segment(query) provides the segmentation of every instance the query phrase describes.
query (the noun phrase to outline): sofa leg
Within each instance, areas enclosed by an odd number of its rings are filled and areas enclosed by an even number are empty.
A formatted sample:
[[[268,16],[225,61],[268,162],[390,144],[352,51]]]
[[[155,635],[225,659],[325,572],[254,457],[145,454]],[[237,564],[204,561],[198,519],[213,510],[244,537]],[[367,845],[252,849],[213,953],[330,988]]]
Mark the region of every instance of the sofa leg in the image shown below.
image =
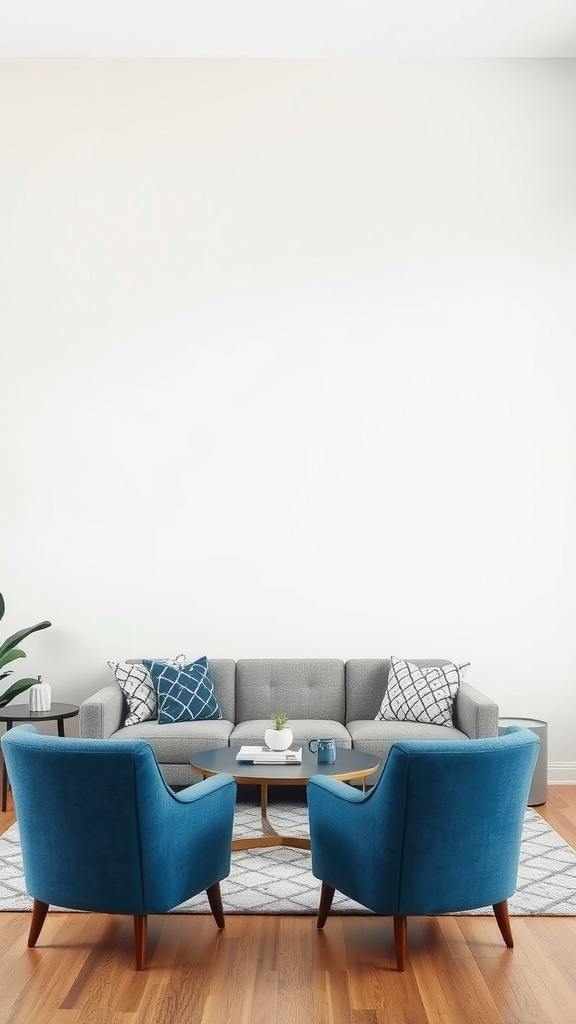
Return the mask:
[[[321,894],[318,912],[317,923],[317,928],[322,929],[326,921],[331,908],[332,903],[335,891],[333,887],[329,886],[326,882],[322,882]]]
[[[394,915],[394,929],[397,969],[400,973],[405,970],[407,936],[407,919],[406,915]]]

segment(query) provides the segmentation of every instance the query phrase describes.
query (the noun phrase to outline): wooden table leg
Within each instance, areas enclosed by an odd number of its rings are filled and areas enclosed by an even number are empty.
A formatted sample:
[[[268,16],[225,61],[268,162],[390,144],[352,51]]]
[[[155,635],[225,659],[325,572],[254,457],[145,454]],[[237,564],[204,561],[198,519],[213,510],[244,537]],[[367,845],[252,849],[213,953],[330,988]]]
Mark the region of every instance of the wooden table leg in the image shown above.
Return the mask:
[[[8,784],[6,767],[3,755],[2,758],[2,781],[1,804],[1,808],[2,812],[6,811],[7,807],[7,794]]]
[[[2,812],[6,812],[7,806],[8,776],[4,757],[2,754],[2,782],[1,805]],[[12,727],[12,723],[8,722],[6,726],[6,732]]]
[[[261,801],[261,824],[263,833],[261,837],[248,838],[244,839],[240,838],[232,840],[232,851],[258,848],[265,848],[281,846],[288,846],[308,850],[310,849],[310,839],[306,837],[285,836],[278,833],[268,819],[267,814],[268,783],[261,783],[260,797]]]

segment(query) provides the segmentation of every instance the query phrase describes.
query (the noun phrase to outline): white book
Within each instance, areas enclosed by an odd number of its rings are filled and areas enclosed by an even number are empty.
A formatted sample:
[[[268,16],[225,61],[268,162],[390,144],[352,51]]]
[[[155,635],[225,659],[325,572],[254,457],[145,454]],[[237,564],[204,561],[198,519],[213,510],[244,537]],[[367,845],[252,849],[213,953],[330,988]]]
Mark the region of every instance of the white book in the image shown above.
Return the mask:
[[[291,748],[285,751],[275,751],[266,746],[255,746],[245,745],[241,747],[236,756],[236,760],[258,764],[298,764],[302,763],[302,748]]]

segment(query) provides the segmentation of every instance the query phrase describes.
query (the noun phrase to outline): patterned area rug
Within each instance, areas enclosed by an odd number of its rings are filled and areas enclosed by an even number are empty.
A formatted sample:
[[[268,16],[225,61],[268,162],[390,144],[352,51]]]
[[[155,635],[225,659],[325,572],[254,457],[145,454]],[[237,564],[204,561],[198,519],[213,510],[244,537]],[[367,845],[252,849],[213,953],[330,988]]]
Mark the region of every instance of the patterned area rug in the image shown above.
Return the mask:
[[[316,914],[321,883],[310,874],[310,852],[284,847],[233,852],[231,875],[220,884],[225,914]],[[528,807],[525,820],[517,893],[508,901],[511,915],[576,916],[576,853],[547,823],[536,811]],[[0,911],[22,911],[31,909],[32,902],[25,891],[17,823],[0,837]],[[269,818],[278,832],[293,835],[308,835],[307,809],[304,804],[282,802],[269,806]],[[256,806],[238,804],[233,835],[240,837],[261,835],[259,813]],[[370,912],[336,892],[331,913],[362,914]],[[201,894],[176,909],[173,913],[209,913],[206,895]],[[491,908],[484,908],[471,914],[492,914]]]

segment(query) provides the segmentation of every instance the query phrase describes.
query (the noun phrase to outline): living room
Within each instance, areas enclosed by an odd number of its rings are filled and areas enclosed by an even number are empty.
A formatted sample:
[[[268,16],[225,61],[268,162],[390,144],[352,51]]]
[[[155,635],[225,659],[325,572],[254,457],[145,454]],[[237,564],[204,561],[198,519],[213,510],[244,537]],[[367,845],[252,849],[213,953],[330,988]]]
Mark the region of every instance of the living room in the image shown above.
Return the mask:
[[[548,726],[548,778],[555,828],[576,846],[576,760],[573,738],[574,507],[574,302],[573,104],[576,65],[550,31],[540,48],[495,46],[484,56],[454,44],[448,56],[316,48],[239,46],[191,55],[140,38],[122,49],[122,25],[110,43],[67,40],[61,23],[26,36],[24,20],[12,12],[13,33],[0,48],[3,294],[0,316],[5,361],[5,470],[10,492],[3,509],[5,634],[44,618],[53,625],[26,642],[25,674],[49,681],[54,700],[79,704],[110,678],[108,660],[163,656],[230,658],[444,658],[471,663],[467,680],[498,703],[500,715],[543,720]],[[513,957],[554,945],[560,966],[548,955],[558,990],[569,989],[573,918],[520,920]],[[258,948],[293,938],[318,962],[314,923],[281,919],[259,923]],[[157,949],[165,968],[188,940],[214,955],[208,922],[195,940],[182,937],[195,923],[168,920]],[[484,920],[466,921],[471,941],[484,941],[500,987],[509,985],[497,941]],[[19,972],[27,973],[25,928],[12,921],[10,951]],[[126,1001],[103,1006],[129,1013],[131,977],[98,967],[102,987],[120,978]],[[345,1018],[334,1006],[326,1020],[388,1020],[360,999]],[[556,1016],[531,986],[529,1011],[543,1020],[564,1021],[562,997]],[[81,1018],[83,1003],[54,1004],[36,1019]],[[523,1020],[519,968],[509,984],[520,1005],[487,1020]],[[346,938],[325,953],[336,973],[344,969]],[[84,923],[68,924],[91,943],[89,963],[105,963]],[[441,1020],[408,1012],[396,987],[397,1020]],[[57,963],[70,988],[69,949],[59,949]],[[243,943],[242,920],[226,919],[236,945]],[[370,947],[370,928],[363,923],[355,938]],[[318,1019],[302,997],[300,1020]],[[86,973],[80,943],[73,962]]]

